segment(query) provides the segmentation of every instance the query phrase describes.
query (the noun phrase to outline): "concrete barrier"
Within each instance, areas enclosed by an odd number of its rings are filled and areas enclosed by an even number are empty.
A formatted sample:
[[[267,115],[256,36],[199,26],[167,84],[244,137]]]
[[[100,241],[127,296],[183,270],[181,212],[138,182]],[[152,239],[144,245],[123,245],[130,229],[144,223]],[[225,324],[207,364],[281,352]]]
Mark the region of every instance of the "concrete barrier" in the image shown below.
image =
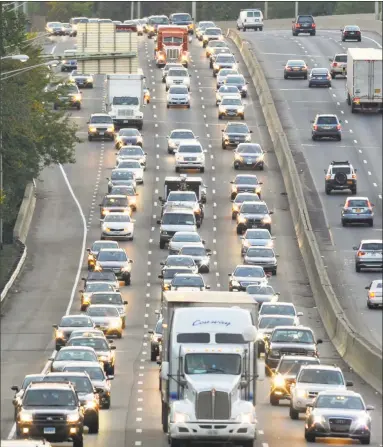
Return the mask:
[[[340,30],[341,27],[347,25],[356,25],[360,27],[362,31],[369,31],[375,32],[381,36],[382,36],[382,22],[375,19],[375,14],[352,14],[348,15],[343,15],[321,16],[314,17],[318,30],[324,29],[327,30]],[[291,30],[292,22],[292,18],[288,19],[278,19],[264,20],[264,30]],[[234,29],[236,28],[236,21],[229,21],[223,22],[217,21],[216,24],[224,30],[227,31],[229,28]]]
[[[244,41],[235,30],[229,30],[227,36],[233,41],[240,51],[255,86],[273,144],[275,153],[282,172],[298,243],[307,271],[310,283],[318,310],[326,330],[330,339],[339,353],[355,372],[380,393],[382,393],[382,353],[354,331],[343,311],[333,289],[321,256],[316,238],[312,228],[300,180],[287,138],[277,112],[269,87],[262,69],[248,42]]]
[[[14,228],[13,234],[13,238],[20,241],[25,244],[30,225],[33,215],[36,203],[35,188],[34,184],[32,183],[28,183],[25,189],[24,197],[20,207],[18,215]]]

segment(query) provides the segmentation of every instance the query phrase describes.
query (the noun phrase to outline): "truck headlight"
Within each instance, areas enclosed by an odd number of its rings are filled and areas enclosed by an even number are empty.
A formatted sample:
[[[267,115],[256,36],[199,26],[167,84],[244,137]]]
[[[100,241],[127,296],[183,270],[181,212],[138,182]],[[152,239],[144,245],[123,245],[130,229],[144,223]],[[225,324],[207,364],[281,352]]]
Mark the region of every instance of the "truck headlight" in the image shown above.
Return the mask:
[[[298,389],[297,392],[297,397],[300,398],[306,398],[307,396],[307,391],[302,389]]]
[[[280,375],[276,375],[274,378],[273,382],[275,387],[284,387],[285,385],[285,379]]]
[[[183,413],[174,413],[173,419],[174,423],[184,423],[189,420],[189,416]]]
[[[59,331],[56,331],[56,339],[59,339],[64,338],[64,334],[61,330],[57,330]]]
[[[252,413],[242,413],[237,417],[237,421],[242,422],[240,423],[250,424],[254,424],[255,422],[254,414]]]
[[[67,422],[77,422],[79,419],[79,415],[76,411],[76,413],[68,414],[67,417]]]
[[[109,126],[107,129],[108,132],[114,132],[114,126],[112,125],[113,126]]]
[[[33,418],[32,413],[25,411],[21,411],[20,414],[20,421],[23,422],[32,422],[33,420]]]
[[[92,132],[96,132],[97,131],[96,127],[92,127],[94,126],[90,127],[89,126],[89,131]]]

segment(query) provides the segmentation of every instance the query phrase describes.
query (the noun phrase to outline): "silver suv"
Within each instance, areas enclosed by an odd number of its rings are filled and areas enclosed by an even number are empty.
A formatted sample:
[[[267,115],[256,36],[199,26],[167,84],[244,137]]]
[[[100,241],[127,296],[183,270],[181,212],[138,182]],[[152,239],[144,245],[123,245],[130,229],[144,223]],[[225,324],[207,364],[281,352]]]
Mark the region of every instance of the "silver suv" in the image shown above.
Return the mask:
[[[340,53],[342,54],[336,54],[333,58],[329,58],[330,63],[331,61],[330,71],[331,77],[334,79],[337,75],[341,75],[346,76],[347,72],[347,54]]]
[[[165,211],[161,220],[157,220],[157,224],[160,225],[160,244],[159,242],[160,249],[164,249],[166,245],[174,235],[177,231],[186,231],[197,232],[197,228],[196,221],[193,209],[187,208],[178,208],[173,210]]]
[[[382,254],[383,244],[382,240],[362,240],[359,245],[352,248],[357,251],[355,258],[355,268],[356,272],[360,272],[364,269],[383,269],[383,258]]]
[[[332,161],[328,168],[324,170],[325,176],[325,190],[326,194],[330,194],[332,190],[344,190],[349,189],[354,196],[357,192],[357,180],[356,169],[352,166],[350,162],[346,161],[342,161],[336,162],[337,161]]]

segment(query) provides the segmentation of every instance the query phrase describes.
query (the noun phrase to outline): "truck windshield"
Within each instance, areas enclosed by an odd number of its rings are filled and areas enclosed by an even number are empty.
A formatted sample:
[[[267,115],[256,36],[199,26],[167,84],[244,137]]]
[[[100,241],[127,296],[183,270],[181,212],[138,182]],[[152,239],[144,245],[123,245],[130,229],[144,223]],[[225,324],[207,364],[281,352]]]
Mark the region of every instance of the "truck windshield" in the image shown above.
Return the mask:
[[[164,37],[163,39],[163,43],[168,44],[174,44],[181,45],[183,41],[182,37],[168,36],[170,37]]]
[[[185,357],[185,373],[190,375],[195,374],[219,374],[238,375],[241,371],[241,357],[237,354],[217,354],[198,353],[194,354],[187,354]]]
[[[136,97],[114,97],[113,100],[113,105],[131,105],[136,106],[134,105],[139,105],[139,99]]]

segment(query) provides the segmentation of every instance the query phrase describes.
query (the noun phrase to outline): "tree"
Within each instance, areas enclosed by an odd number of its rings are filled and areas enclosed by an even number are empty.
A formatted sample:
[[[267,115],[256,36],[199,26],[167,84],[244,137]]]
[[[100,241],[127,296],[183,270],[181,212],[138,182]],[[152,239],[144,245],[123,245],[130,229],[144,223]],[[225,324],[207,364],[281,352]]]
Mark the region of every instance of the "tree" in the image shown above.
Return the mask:
[[[77,1],[73,2],[57,1],[53,1],[51,2],[47,2],[48,9],[47,20],[57,20],[63,22],[69,22],[70,18],[79,16],[88,17],[92,17],[93,3],[95,2]]]
[[[74,153],[75,145],[79,140],[76,135],[77,128],[71,121],[65,110],[57,112],[53,110],[52,104],[57,96],[56,90],[46,91],[45,87],[52,77],[51,71],[44,65],[0,81],[0,130],[2,134],[2,143],[4,186],[1,205],[4,221],[5,235],[10,236],[26,184],[34,178],[37,178],[43,168],[52,164],[63,163],[75,163]],[[33,45],[26,39],[25,28],[26,22],[23,16],[12,11],[3,10],[1,14],[0,45],[0,57],[9,54],[27,54],[29,58],[28,62],[20,66],[20,62],[9,60],[2,60],[0,70],[2,74],[14,70],[22,69],[43,63],[41,57],[42,50],[38,45]]]

